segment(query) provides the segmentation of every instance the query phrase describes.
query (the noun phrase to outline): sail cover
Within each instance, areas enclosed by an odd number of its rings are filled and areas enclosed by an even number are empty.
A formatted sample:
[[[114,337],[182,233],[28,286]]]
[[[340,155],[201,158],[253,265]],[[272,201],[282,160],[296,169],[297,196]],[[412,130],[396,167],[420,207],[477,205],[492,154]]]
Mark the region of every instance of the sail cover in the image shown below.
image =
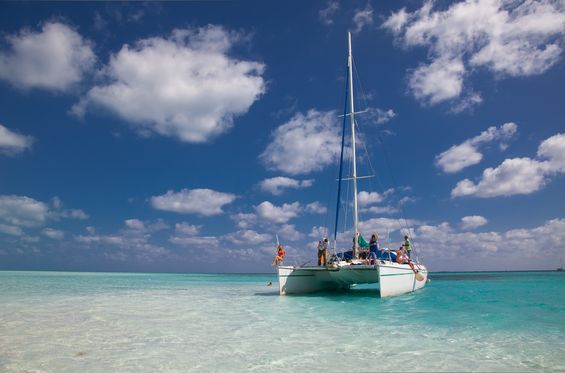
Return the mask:
[[[362,236],[363,235],[359,235],[358,241],[359,247],[364,248],[368,248],[369,246],[369,245]]]

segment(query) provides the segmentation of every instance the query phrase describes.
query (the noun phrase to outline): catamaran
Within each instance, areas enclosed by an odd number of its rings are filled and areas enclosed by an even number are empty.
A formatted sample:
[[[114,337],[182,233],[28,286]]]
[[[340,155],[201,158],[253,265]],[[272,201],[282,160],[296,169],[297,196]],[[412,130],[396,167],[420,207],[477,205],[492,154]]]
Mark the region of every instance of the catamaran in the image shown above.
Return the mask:
[[[351,131],[352,173],[351,179],[353,186],[353,226],[354,230],[353,247],[350,252],[332,256],[332,260],[323,266],[313,266],[301,265],[291,266],[282,264],[277,266],[279,285],[279,291],[281,295],[340,290],[347,290],[358,284],[378,284],[381,298],[411,292],[423,288],[426,284],[428,276],[427,268],[418,260],[408,263],[398,263],[395,253],[381,249],[378,256],[370,259],[362,258],[359,245],[360,239],[358,209],[357,181],[361,177],[357,177],[356,153],[355,116],[353,86],[353,64],[351,38],[351,33],[348,33],[348,44],[346,102],[344,113],[344,130],[342,136],[342,145],[337,198],[336,221],[333,240],[333,250],[336,251],[340,196],[340,192],[342,181],[342,172],[346,116],[350,119]]]

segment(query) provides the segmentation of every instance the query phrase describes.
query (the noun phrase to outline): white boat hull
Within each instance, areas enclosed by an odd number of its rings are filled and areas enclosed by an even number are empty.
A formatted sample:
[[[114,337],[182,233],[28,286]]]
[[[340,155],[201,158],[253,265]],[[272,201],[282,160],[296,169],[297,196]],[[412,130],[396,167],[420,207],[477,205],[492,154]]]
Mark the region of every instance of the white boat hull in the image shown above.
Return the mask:
[[[418,280],[416,275],[409,265],[386,261],[373,265],[342,265],[335,267],[307,267],[281,266],[277,267],[279,282],[279,291],[281,295],[310,293],[326,291],[347,290],[353,285],[379,283],[380,297],[386,297],[411,292],[424,287],[427,281],[428,270],[422,265],[418,265],[421,281]]]

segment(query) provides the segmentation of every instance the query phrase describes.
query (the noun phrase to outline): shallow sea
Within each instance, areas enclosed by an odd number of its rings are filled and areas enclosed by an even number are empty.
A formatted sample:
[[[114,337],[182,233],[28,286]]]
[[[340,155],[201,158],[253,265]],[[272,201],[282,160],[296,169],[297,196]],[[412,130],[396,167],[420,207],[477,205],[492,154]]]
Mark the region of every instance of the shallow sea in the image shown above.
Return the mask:
[[[358,287],[345,293],[302,296],[278,296],[276,277],[271,275],[84,273],[46,272],[0,272],[0,372],[42,372],[265,371],[402,371],[459,371],[534,372],[565,371],[565,273],[556,272],[465,273],[431,274],[431,281],[426,288],[411,294],[382,299],[372,287]]]

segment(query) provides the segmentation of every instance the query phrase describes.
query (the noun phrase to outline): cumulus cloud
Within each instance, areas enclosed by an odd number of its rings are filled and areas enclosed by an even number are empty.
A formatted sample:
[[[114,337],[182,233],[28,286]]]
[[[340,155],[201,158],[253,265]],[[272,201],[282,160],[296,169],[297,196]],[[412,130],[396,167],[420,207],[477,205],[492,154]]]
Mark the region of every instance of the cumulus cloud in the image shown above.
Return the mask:
[[[273,139],[262,154],[260,158],[269,169],[281,171],[292,175],[305,174],[315,171],[319,171],[335,161],[339,155],[341,146],[340,128],[335,111],[322,112],[312,109],[305,115],[298,113],[286,123],[278,127],[272,135]]]
[[[542,268],[553,268],[553,262],[562,251],[565,244],[565,219],[558,218],[546,221],[542,226],[526,229],[513,229],[501,232],[460,232],[453,228],[447,223],[442,223],[438,225],[421,225],[416,228],[415,235],[413,242],[417,255],[423,255],[427,258],[435,257],[433,265],[435,270],[498,270],[510,268],[532,268],[532,258]],[[543,258],[539,256],[539,252],[536,248],[544,247],[544,254]]]
[[[399,211],[397,208],[390,206],[369,206],[371,207],[361,208],[359,211],[363,213],[384,214],[393,214],[398,212]]]
[[[181,247],[190,249],[193,248],[215,248],[219,246],[220,242],[219,238],[215,236],[201,236],[200,234],[202,229],[202,225],[194,225],[184,222],[175,224],[175,232],[168,240],[169,242]]]
[[[25,196],[7,195],[0,195],[0,221],[13,226],[29,227],[38,226],[44,224],[47,219],[49,210],[47,204]]]
[[[308,237],[319,239],[324,237],[328,237],[328,228],[326,227],[317,226],[313,226],[310,233],[309,232]]]
[[[423,104],[435,104],[460,98],[463,92],[465,78],[478,67],[487,69],[498,77],[535,75],[543,73],[559,60],[562,52],[561,39],[565,32],[565,8],[561,2],[551,0],[529,1],[481,0],[468,0],[451,4],[447,9],[435,10],[433,1],[425,1],[421,8],[409,13],[405,8],[392,14],[381,26],[393,32],[398,44],[408,48],[418,46],[428,48],[429,61],[421,65],[409,74],[409,88],[413,95]],[[459,103],[459,110],[467,109],[482,101],[477,96],[469,95],[464,104]]]
[[[488,223],[488,220],[482,216],[474,215],[472,216],[466,216],[461,219],[461,228],[465,230],[474,229],[484,225]]]
[[[520,194],[529,194],[540,190],[549,182],[552,175],[565,172],[565,158],[563,154],[565,147],[565,134],[557,134],[543,141],[538,148],[538,159],[524,158],[505,159],[497,168],[488,168],[484,170],[481,179],[476,183],[468,179],[461,180],[451,192],[451,197],[472,196],[485,198],[501,196],[508,196]]]
[[[82,80],[85,74],[91,70],[97,58],[92,50],[91,43],[69,26],[58,22],[48,22],[43,25],[40,32],[24,29],[17,34],[7,36],[6,40],[10,50],[0,51],[0,79],[4,79],[15,87],[23,89],[40,88],[57,91],[67,91]]]
[[[324,205],[317,201],[305,205],[304,210],[306,213],[319,214],[325,214],[327,211],[327,207],[324,206]]]
[[[257,215],[253,213],[238,213],[231,216],[230,215],[230,219],[234,221],[239,228],[244,229],[248,228],[252,226],[257,223]]]
[[[138,219],[128,219],[124,221],[125,228],[113,234],[96,234],[95,229],[87,229],[89,234],[75,236],[75,241],[88,247],[96,247],[103,251],[106,257],[113,260],[124,261],[134,258],[146,261],[153,261],[170,255],[170,250],[150,242],[152,237],[151,233],[165,228],[165,224],[159,220],[155,222],[146,221],[142,221]]]
[[[295,225],[293,224],[283,224],[278,230],[278,234],[281,240],[288,241],[297,241],[303,239],[304,235],[296,229]]]
[[[32,147],[33,139],[31,136],[22,135],[11,131],[7,128],[0,124],[0,154],[13,155],[21,152]]]
[[[274,195],[279,195],[283,194],[285,189],[297,189],[310,187],[314,181],[313,179],[302,180],[298,180],[286,177],[278,176],[280,177],[275,177],[266,179],[260,182],[260,187],[262,191],[268,192]]]
[[[329,0],[327,4],[326,8],[322,9],[318,12],[319,18],[321,22],[327,25],[331,25],[334,21],[333,18],[339,9],[339,2],[336,0]]]
[[[233,126],[234,118],[246,113],[250,107],[265,91],[265,83],[262,77],[265,66],[259,62],[239,60],[228,55],[229,50],[243,35],[230,33],[219,26],[210,26],[197,29],[176,29],[169,38],[156,37],[140,40],[134,46],[124,45],[120,51],[111,57],[109,63],[102,71],[107,83],[93,87],[81,101],[72,108],[76,115],[84,115],[86,109],[91,106],[102,107],[114,113],[129,123],[142,134],[156,133],[160,135],[173,137],[185,142],[201,143],[225,132]]]
[[[373,10],[369,2],[363,10],[359,9],[354,13],[353,21],[355,25],[354,33],[358,33],[366,26],[373,25]]]
[[[209,216],[218,215],[223,213],[223,206],[231,203],[237,198],[234,194],[219,192],[209,189],[183,189],[179,192],[169,191],[163,195],[151,197],[150,202],[153,208],[160,210],[186,214],[198,214],[204,216]]]
[[[391,120],[397,116],[397,114],[391,109],[385,110],[378,108],[374,108],[376,109],[371,109],[369,110],[369,114],[371,114],[376,118],[375,121],[378,124],[382,124],[387,122]]]
[[[178,234],[188,236],[195,236],[199,234],[202,227],[201,225],[194,225],[184,222],[180,223],[175,224],[175,232]]]
[[[438,155],[435,160],[436,166],[440,168],[443,172],[450,173],[458,172],[467,167],[478,163],[482,160],[483,156],[479,151],[480,146],[499,140],[501,149],[505,149],[507,142],[517,133],[517,124],[510,122],[504,124],[498,128],[494,126],[490,127],[479,135],[466,140],[462,144],[455,145]]]
[[[298,216],[301,210],[300,202],[296,202],[289,204],[285,203],[281,206],[277,206],[268,201],[265,201],[255,207],[255,210],[259,218],[266,219],[266,220],[277,223],[286,223],[290,220]]]
[[[259,233],[254,230],[247,229],[249,230],[239,230],[226,235],[224,238],[228,241],[234,244],[255,244],[262,243],[270,241],[274,242],[274,238],[272,235]]]
[[[65,234],[63,231],[55,229],[50,228],[46,228],[42,230],[42,234],[47,237],[53,239],[57,240],[61,240],[64,238]]]
[[[0,233],[3,233],[9,235],[15,236],[19,236],[23,235],[23,231],[20,227],[12,225],[4,224],[0,224]]]
[[[396,231],[403,231],[408,225],[408,227],[417,225],[419,222],[414,220],[408,219],[403,220],[390,218],[373,218],[360,222],[359,225],[360,231],[365,232],[373,232],[375,231],[381,235],[387,233],[392,233]]]
[[[423,103],[432,105],[450,99],[456,98],[461,94],[463,87],[463,80],[465,71],[464,66],[461,60],[457,58],[448,59],[448,57],[436,60],[429,64],[422,64],[411,73],[409,79],[409,87],[415,97]]]
[[[372,192],[362,191],[358,193],[358,203],[360,207],[368,206],[377,203],[381,202],[383,200],[383,196],[376,192]]]

